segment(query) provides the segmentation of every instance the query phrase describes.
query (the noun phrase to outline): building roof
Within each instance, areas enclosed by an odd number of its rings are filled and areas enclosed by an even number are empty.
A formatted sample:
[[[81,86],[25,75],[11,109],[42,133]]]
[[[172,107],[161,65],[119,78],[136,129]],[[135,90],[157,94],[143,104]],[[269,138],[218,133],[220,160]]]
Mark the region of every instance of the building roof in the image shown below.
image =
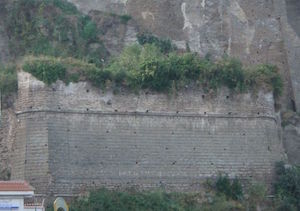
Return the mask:
[[[34,188],[27,183],[28,182],[22,181],[0,181],[0,191],[22,191],[20,192],[34,191]]]

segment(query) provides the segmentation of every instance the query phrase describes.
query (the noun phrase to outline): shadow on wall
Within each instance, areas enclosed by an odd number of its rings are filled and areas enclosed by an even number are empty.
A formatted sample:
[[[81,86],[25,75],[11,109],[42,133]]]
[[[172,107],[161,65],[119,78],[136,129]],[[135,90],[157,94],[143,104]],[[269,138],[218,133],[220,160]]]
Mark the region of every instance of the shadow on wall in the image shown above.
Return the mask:
[[[298,0],[286,0],[287,12],[288,17],[288,21],[289,23],[297,34],[299,37],[300,35],[300,1]]]

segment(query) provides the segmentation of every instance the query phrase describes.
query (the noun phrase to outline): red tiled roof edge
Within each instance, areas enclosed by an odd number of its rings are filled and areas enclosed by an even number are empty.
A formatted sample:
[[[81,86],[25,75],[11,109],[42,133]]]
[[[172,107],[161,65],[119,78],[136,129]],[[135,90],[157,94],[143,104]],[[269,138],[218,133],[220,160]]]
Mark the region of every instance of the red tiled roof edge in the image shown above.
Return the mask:
[[[25,181],[0,181],[0,191],[34,191],[34,189],[30,184]]]

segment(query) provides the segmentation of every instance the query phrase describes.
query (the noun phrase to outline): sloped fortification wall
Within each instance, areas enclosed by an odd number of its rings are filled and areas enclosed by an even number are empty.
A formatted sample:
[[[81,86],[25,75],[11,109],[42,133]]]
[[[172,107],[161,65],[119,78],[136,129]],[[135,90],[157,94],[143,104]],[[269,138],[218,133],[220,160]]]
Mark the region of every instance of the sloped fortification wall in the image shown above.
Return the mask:
[[[273,168],[276,161],[284,159],[282,145],[277,128],[277,124],[274,112],[272,95],[267,93],[258,93],[255,97],[249,94],[231,95],[228,91],[224,90],[214,96],[210,96],[197,91],[187,90],[180,92],[176,95],[169,95],[150,93],[143,93],[136,95],[124,92],[114,95],[108,90],[104,92],[93,88],[87,83],[71,84],[67,86],[60,82],[48,87],[28,74],[21,72],[19,76],[19,94],[17,110],[18,125],[17,142],[17,147],[12,173],[13,179],[26,179],[36,188],[38,193],[57,194],[74,194],[91,187],[99,186],[114,187],[127,187],[136,186],[140,188],[163,187],[168,189],[189,191],[197,189],[203,178],[215,176],[220,172],[227,173],[231,176],[237,176],[247,179],[252,178],[270,181],[272,177]]]

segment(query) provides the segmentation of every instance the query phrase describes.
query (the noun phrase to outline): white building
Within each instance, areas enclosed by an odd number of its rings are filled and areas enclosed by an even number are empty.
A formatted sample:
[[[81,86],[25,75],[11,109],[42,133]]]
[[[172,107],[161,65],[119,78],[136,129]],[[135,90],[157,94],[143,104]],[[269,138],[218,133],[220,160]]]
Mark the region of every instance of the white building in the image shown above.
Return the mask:
[[[20,181],[0,181],[0,210],[3,211],[44,211],[43,205],[35,203],[25,204],[24,201],[26,199],[30,201],[34,201],[34,188],[27,183],[28,182]]]

